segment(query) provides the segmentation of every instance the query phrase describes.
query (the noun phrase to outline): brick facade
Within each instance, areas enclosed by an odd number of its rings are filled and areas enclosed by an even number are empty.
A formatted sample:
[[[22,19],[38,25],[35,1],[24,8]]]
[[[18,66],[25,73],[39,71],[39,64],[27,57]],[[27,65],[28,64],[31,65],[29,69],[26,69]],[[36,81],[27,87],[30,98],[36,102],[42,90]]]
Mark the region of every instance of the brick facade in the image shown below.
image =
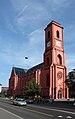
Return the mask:
[[[45,29],[45,50],[44,54],[43,63],[40,64],[27,70],[28,69],[24,69],[13,67],[12,70],[11,75],[9,81],[9,92],[10,96],[15,95],[24,95],[24,88],[27,82],[33,78],[37,79],[36,80],[36,83],[40,84],[42,88],[41,89],[41,96],[53,96],[51,97],[55,99],[64,98],[68,98],[68,95],[67,88],[64,82],[65,82],[66,77],[67,73],[67,70],[65,60],[64,44],[63,37],[63,27],[58,23],[54,21],[53,20],[50,24],[49,23]]]

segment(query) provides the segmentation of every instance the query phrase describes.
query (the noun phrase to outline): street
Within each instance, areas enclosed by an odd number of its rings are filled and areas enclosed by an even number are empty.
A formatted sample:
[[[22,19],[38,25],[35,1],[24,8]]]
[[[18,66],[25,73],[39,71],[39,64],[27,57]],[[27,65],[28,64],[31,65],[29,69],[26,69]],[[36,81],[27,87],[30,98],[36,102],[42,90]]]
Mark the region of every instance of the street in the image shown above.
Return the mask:
[[[15,119],[13,118],[18,119],[23,119],[21,117],[10,112],[2,108],[0,108],[0,118],[3,119],[7,119],[5,118],[10,119]]]
[[[45,104],[29,104],[26,106],[16,106],[11,103],[13,102],[9,100],[5,100],[0,98],[0,115],[1,119],[7,119],[5,118],[11,119],[15,119],[13,118],[18,119],[47,119],[45,118],[50,119],[61,119],[59,118],[66,119],[75,119],[75,108],[73,107],[74,108],[70,107],[66,107],[65,109],[65,105],[62,107],[60,107],[60,103],[57,107],[56,104],[47,105]]]

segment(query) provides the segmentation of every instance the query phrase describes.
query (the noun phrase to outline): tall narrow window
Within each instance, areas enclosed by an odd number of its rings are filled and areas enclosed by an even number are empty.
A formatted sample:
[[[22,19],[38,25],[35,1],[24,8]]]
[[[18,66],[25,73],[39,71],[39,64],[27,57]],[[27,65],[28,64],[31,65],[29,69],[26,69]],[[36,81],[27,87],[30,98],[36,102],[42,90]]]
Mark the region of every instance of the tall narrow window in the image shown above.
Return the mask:
[[[49,65],[49,58],[47,56],[47,65]]]
[[[60,54],[59,54],[57,58],[57,64],[62,65],[62,58]]]
[[[50,38],[50,31],[48,31],[48,38]]]
[[[56,33],[58,39],[59,37],[59,31],[57,29]]]

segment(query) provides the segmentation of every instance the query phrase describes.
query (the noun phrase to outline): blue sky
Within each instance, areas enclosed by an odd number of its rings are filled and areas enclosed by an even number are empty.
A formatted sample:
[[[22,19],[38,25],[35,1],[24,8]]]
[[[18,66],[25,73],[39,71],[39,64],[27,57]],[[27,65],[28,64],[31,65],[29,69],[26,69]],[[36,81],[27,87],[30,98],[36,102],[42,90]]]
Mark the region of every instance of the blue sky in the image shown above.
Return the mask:
[[[64,47],[66,55],[66,63],[68,70],[68,72],[74,68],[75,68],[75,0],[0,0],[0,82],[2,85],[3,86],[8,86],[12,68],[13,66],[23,68],[29,68],[38,64],[42,62],[43,61],[44,45],[44,40],[45,42],[44,35],[44,28],[53,20],[54,20],[60,23],[64,28]],[[25,60],[25,56],[29,57],[28,58],[28,60]]]

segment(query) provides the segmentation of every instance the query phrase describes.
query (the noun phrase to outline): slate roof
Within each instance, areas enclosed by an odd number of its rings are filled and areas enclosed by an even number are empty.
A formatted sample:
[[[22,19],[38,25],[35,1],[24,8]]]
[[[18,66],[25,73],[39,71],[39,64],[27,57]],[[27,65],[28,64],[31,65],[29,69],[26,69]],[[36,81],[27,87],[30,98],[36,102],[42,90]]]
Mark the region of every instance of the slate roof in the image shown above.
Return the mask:
[[[23,76],[29,73],[34,72],[38,69],[40,69],[43,65],[43,63],[42,63],[40,64],[39,64],[29,69],[26,69],[14,67],[14,71],[16,75],[21,76]]]
[[[39,64],[29,69],[28,69],[27,73],[35,72],[36,70],[41,68],[43,65],[43,63]]]
[[[23,76],[27,73],[27,69],[25,69],[14,67],[15,74],[19,76]]]

